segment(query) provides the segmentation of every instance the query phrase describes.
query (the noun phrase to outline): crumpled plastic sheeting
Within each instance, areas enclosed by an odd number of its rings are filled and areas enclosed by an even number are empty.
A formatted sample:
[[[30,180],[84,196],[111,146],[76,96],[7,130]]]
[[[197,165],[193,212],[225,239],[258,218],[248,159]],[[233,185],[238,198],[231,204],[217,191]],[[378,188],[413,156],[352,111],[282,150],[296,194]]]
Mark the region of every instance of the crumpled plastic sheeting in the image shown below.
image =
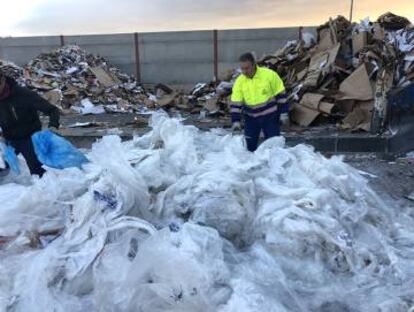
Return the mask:
[[[183,126],[179,121],[158,113],[153,115],[151,123],[153,130],[145,135],[123,144],[118,136],[109,136],[96,143],[86,157],[92,161],[82,169],[48,170],[43,179],[35,179],[24,185],[18,183],[1,185],[0,236],[15,238],[0,248],[0,311],[181,311],[255,312],[260,311],[380,311],[384,312],[407,311],[413,307],[414,289],[414,250],[413,219],[391,202],[385,203],[369,188],[365,179],[338,157],[327,159],[308,146],[285,147],[283,137],[266,141],[255,153],[246,152],[241,136],[222,135],[219,131],[202,132],[191,126]],[[29,248],[28,234],[57,227],[62,229],[62,234],[43,241],[39,247]]]
[[[74,167],[81,168],[83,164],[88,162],[87,158],[76,148],[68,141],[62,137],[47,129],[47,130],[38,131],[32,135],[32,143],[37,157],[41,163],[51,168],[62,169]]]
[[[16,155],[15,150],[12,146],[9,146],[0,141],[0,169],[5,169],[6,167],[6,163],[7,163],[12,171],[16,174],[20,174],[19,161]]]

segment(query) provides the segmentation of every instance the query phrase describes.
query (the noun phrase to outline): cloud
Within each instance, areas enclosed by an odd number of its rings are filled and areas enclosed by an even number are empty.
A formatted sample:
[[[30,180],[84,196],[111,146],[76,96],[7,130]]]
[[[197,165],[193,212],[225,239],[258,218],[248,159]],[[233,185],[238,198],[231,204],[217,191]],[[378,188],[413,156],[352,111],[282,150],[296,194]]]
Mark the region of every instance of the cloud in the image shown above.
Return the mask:
[[[4,1],[1,8],[0,13],[0,34],[9,34],[14,32],[17,24],[21,21],[26,20],[30,20],[32,12],[35,7],[48,0],[15,0],[11,1]]]
[[[105,33],[117,33],[121,32],[208,29],[298,26],[317,25],[327,20],[329,16],[343,15],[348,16],[350,1],[337,2],[328,0],[185,0],[60,0],[44,0],[33,7],[29,15],[18,23],[13,29],[13,35],[43,35],[66,34]],[[367,16],[374,18],[386,11],[391,10],[414,19],[414,0],[393,0],[392,4],[378,4],[378,0],[355,0],[356,18],[363,18]]]

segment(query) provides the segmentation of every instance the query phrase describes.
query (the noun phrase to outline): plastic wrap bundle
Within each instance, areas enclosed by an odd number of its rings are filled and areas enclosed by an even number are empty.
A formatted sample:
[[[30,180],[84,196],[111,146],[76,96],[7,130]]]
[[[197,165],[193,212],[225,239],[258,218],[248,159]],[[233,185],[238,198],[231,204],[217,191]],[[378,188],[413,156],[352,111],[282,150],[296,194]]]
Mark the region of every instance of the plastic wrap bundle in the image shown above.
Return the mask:
[[[17,159],[16,152],[13,147],[2,142],[0,142],[0,151],[2,160],[4,163],[3,167],[7,162],[7,164],[16,175],[20,174],[20,169],[19,160]]]
[[[7,145],[4,143],[0,142],[0,146],[1,160],[4,164],[4,165],[0,166],[1,169],[5,168],[5,166],[6,162],[7,164],[16,175],[20,174],[20,168],[18,159],[16,155],[15,150],[12,146]]]
[[[287,149],[282,138],[275,138],[266,142],[253,154],[245,150],[242,137],[233,137],[222,131],[203,132],[157,113],[152,119],[152,132],[123,144],[118,136],[109,136],[96,143],[87,155],[91,162],[80,169],[49,170],[42,179],[35,179],[27,186],[14,184],[0,185],[0,195],[3,205],[0,211],[0,237],[14,237],[0,248],[0,311],[140,311],[149,312],[172,311],[180,312],[291,311],[376,311],[389,312],[407,311],[412,308],[414,295],[414,241],[412,216],[389,203],[385,204],[367,185],[367,181],[338,157],[327,159],[303,144]],[[60,228],[60,234],[41,236],[36,247],[31,246],[33,233],[47,233],[56,228]]]
[[[33,134],[32,139],[34,149],[38,158],[41,163],[52,168],[61,169],[76,167],[80,168],[82,165],[88,162],[87,158],[67,140],[49,130],[44,130]]]

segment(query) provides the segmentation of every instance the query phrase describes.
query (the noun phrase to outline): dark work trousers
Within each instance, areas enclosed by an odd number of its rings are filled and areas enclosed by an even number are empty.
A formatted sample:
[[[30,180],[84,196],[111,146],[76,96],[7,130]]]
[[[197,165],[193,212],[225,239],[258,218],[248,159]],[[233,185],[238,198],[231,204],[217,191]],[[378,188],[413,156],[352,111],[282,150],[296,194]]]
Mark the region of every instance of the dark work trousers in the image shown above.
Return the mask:
[[[246,115],[244,116],[245,118],[244,132],[248,150],[253,152],[257,149],[260,135],[262,130],[264,134],[265,140],[280,135],[280,116],[279,112],[278,112],[267,115],[258,117],[253,117]]]
[[[42,165],[38,159],[35,153],[33,144],[31,139],[30,137],[26,139],[16,140],[7,141],[15,150],[17,155],[21,153],[25,159],[28,166],[32,175],[37,175],[41,178],[45,172],[45,171],[42,167]]]

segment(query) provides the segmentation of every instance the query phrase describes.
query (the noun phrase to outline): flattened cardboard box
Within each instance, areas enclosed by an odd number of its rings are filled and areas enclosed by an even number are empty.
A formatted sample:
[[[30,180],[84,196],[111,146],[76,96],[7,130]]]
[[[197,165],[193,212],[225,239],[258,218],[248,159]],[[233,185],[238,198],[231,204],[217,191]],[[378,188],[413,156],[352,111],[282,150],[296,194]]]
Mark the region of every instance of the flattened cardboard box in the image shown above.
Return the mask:
[[[300,104],[295,105],[291,114],[293,122],[294,121],[300,125],[306,127],[312,124],[312,123],[321,113],[327,114],[331,114],[335,106],[333,103],[325,102],[321,100],[326,96],[321,94],[311,93],[307,93],[303,95]]]
[[[90,69],[100,83],[105,87],[110,87],[120,83],[120,81],[101,67],[91,67]]]
[[[353,33],[352,40],[352,44],[353,54],[355,55],[364,48],[368,45],[368,32],[364,32],[366,31],[354,34]]]
[[[374,96],[372,87],[365,64],[363,64],[358,68],[346,79],[341,84],[339,89],[343,95],[339,98],[343,100],[348,99],[352,99],[361,101],[365,101],[372,100]]]
[[[309,67],[308,73],[305,80],[304,85],[309,86],[316,87],[318,84],[320,79],[330,71],[335,63],[341,46],[340,44],[336,44],[333,48],[323,52],[318,53],[312,56]]]
[[[357,103],[353,111],[346,116],[339,125],[339,128],[345,130],[358,131],[356,130],[370,131],[371,125],[372,112],[374,105],[374,100],[370,101],[366,101]]]
[[[292,120],[294,121],[301,126],[307,127],[311,125],[314,120],[320,115],[320,112],[307,107],[299,104],[295,104],[291,113]]]

